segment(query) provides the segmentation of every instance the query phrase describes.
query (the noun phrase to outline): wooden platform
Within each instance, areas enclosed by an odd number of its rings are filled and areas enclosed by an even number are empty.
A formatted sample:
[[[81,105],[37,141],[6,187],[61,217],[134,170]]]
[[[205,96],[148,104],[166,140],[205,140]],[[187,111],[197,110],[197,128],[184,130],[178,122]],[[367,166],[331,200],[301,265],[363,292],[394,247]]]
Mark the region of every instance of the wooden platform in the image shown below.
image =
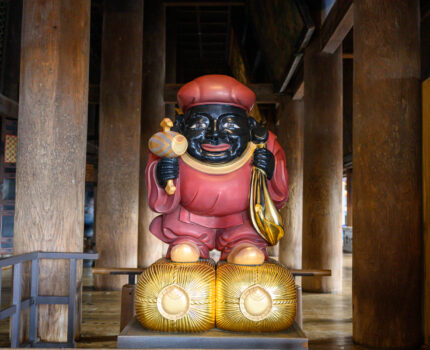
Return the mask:
[[[285,331],[272,333],[247,333],[229,332],[216,329],[201,333],[192,334],[156,332],[147,330],[134,318],[124,329],[118,337],[118,348],[146,348],[205,349],[254,349],[258,348],[271,349],[303,349],[308,348],[308,340],[300,328],[295,324]]]

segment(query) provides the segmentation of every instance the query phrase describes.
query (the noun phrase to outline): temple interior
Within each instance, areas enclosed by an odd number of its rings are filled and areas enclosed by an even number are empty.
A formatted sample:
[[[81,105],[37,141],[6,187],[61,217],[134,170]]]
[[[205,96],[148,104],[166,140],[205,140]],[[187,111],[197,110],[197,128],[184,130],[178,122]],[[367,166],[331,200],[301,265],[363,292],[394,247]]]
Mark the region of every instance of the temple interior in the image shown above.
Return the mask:
[[[203,75],[230,75],[255,93],[256,102],[249,115],[274,135],[285,153],[288,176],[288,201],[280,211],[286,236],[267,250],[268,256],[292,271],[298,300],[295,322],[312,349],[430,349],[430,0],[0,0],[0,347],[118,348],[120,335],[135,317],[135,289],[140,274],[172,250],[148,229],[156,214],[150,209],[145,171],[149,158],[148,139],[160,129],[162,118],[179,119],[183,114],[176,96],[184,85]],[[213,249],[209,256],[217,261],[223,253]],[[159,334],[161,349],[164,339],[168,335]]]

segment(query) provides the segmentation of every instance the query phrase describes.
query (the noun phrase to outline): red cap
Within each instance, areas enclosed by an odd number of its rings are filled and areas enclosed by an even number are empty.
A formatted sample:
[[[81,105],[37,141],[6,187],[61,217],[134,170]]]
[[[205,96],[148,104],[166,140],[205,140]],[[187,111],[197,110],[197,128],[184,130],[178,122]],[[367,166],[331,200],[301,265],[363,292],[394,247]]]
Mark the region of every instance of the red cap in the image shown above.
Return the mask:
[[[224,75],[206,75],[197,78],[181,87],[177,95],[178,104],[184,113],[190,108],[198,105],[215,104],[223,104],[235,106],[244,109],[249,113],[252,109],[256,98],[255,93],[247,87],[232,77]]]

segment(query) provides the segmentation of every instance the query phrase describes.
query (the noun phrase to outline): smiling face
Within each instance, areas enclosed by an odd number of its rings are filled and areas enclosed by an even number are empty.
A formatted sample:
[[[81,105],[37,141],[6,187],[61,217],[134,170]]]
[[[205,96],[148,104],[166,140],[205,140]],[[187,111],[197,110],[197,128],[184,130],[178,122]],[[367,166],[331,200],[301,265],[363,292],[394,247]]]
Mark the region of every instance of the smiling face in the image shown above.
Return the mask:
[[[245,110],[234,106],[218,104],[202,105],[193,107],[188,110],[185,116],[183,133],[188,141],[188,153],[193,157],[203,162],[218,163],[224,163],[233,160],[242,154],[250,140],[250,131],[248,123],[248,119]]]

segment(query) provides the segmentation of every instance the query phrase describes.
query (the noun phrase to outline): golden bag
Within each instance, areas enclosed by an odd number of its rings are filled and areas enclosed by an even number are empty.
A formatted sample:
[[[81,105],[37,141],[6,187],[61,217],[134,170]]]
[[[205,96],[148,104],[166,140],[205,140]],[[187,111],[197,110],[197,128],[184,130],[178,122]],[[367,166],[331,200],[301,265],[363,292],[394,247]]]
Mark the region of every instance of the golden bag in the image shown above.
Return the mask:
[[[151,330],[169,332],[198,332],[211,329],[215,326],[215,264],[213,260],[208,260],[191,263],[174,263],[164,258],[152,265],[141,274],[137,283],[135,301],[136,317],[143,327]]]
[[[283,222],[282,218],[278,210],[272,200],[267,185],[267,181],[266,174],[260,169],[254,166],[252,172],[249,204],[251,220],[254,228],[261,237],[272,246],[276,244],[284,235]],[[258,144],[257,147],[265,147],[265,145]]]
[[[254,332],[274,332],[288,328],[293,324],[296,312],[296,293],[295,284],[292,274],[282,265],[274,261],[269,261],[262,265],[256,266],[237,265],[224,262],[218,263],[216,272],[217,276],[216,287],[217,298],[216,309],[216,324],[218,328],[229,331]]]

